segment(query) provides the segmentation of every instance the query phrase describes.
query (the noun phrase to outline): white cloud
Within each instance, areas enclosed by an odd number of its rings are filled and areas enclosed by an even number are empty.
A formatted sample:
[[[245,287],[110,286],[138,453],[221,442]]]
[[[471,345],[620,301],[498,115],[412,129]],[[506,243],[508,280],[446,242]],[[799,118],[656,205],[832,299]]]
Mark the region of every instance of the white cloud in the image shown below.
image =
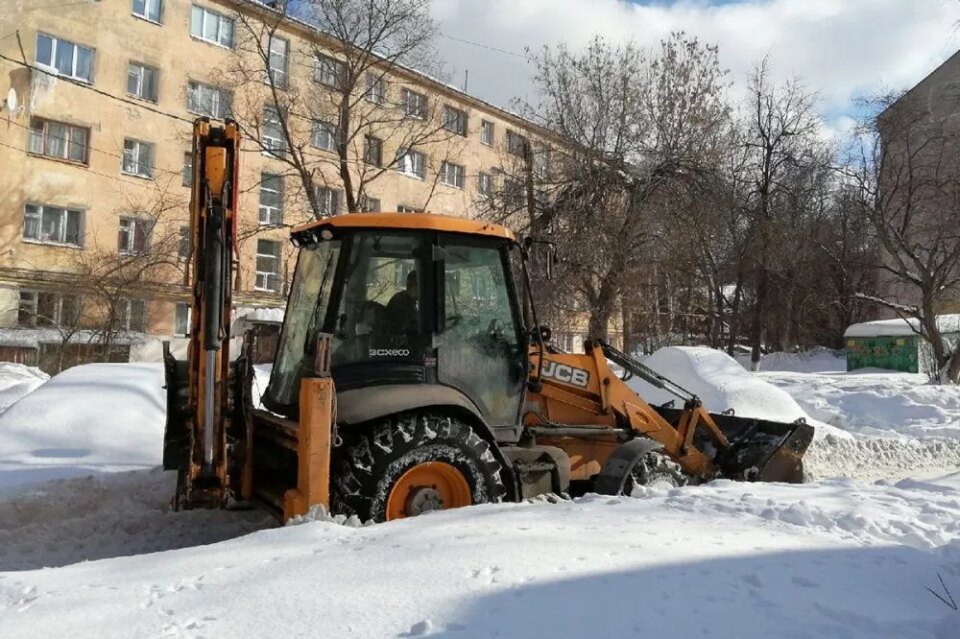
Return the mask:
[[[809,88],[820,93],[822,111],[832,118],[848,109],[856,96],[912,86],[960,47],[960,0],[752,0],[716,5],[688,0],[668,4],[640,5],[618,0],[434,0],[434,13],[444,34],[516,52],[562,41],[577,47],[599,33],[614,41],[634,40],[651,48],[672,31],[682,30],[720,48],[721,62],[730,72],[730,80],[742,86],[753,63],[769,53],[774,74],[780,78],[798,74]],[[507,107],[510,99],[530,93],[532,66],[523,59],[440,37],[439,47],[455,85],[462,85],[465,69],[469,70],[469,93]]]

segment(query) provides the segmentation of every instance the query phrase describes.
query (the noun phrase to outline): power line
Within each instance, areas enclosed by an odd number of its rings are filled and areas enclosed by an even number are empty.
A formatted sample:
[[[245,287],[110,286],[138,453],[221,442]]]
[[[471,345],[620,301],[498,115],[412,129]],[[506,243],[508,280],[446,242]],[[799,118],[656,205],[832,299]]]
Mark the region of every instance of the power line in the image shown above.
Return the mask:
[[[448,35],[444,33],[440,32],[439,35],[446,39],[462,43],[508,55],[523,59],[527,61],[531,59],[528,54],[524,54],[477,42]]]

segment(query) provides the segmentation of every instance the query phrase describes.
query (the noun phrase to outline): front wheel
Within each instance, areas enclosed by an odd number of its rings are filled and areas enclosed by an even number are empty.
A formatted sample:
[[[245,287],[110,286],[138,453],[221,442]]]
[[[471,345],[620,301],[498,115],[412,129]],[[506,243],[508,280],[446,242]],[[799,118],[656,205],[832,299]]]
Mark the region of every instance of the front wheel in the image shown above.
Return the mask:
[[[630,475],[624,485],[623,494],[632,495],[641,486],[653,488],[675,488],[685,485],[689,482],[689,478],[678,464],[660,451],[650,451],[640,457],[631,470]]]
[[[500,501],[506,492],[501,467],[487,443],[466,423],[456,418],[442,415],[413,413],[391,417],[350,437],[340,449],[334,467],[337,473],[332,482],[332,505],[335,512],[357,515],[360,519],[380,522],[418,515],[425,512]]]

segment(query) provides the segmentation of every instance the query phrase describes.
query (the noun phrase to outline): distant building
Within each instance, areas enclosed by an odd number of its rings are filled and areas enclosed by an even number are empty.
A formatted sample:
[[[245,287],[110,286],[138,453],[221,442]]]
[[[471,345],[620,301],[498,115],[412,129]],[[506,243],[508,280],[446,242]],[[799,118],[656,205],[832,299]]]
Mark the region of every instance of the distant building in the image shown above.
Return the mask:
[[[262,96],[229,93],[215,70],[240,53],[234,49],[235,15],[264,9],[250,0],[101,0],[49,4],[49,8],[33,7],[31,2],[0,2],[0,56],[0,100],[11,87],[18,97],[16,109],[0,113],[0,316],[0,357],[37,360],[43,339],[78,317],[84,301],[77,288],[98,261],[97,255],[132,256],[164,251],[168,259],[162,280],[132,287],[113,305],[117,327],[128,334],[181,335],[187,330],[188,291],[183,275],[185,245],[182,239],[188,219],[191,120],[202,114],[223,117],[232,103],[258,101],[268,108]],[[364,207],[388,211],[431,212],[472,217],[477,215],[483,194],[498,185],[501,163],[529,140],[550,135],[530,122],[417,72],[397,68],[377,95],[387,109],[415,98],[443,105],[445,116],[455,114],[457,156],[451,160],[443,143],[426,146],[413,160],[400,163],[372,183]],[[306,221],[305,207],[283,196],[286,185],[274,157],[251,151],[242,157],[241,225],[253,230],[240,246],[236,305],[247,307],[283,307],[286,284],[294,266],[285,226]],[[291,84],[321,82],[325,63],[305,58],[306,43],[323,43],[323,36],[304,24],[284,19],[276,62]],[[343,195],[331,187],[325,201],[331,215],[343,211]],[[393,162],[400,149],[376,147],[377,161]],[[331,153],[319,129],[316,153]],[[149,216],[163,208],[162,230]],[[37,330],[30,339],[7,329]],[[161,247],[158,235],[176,239]]]

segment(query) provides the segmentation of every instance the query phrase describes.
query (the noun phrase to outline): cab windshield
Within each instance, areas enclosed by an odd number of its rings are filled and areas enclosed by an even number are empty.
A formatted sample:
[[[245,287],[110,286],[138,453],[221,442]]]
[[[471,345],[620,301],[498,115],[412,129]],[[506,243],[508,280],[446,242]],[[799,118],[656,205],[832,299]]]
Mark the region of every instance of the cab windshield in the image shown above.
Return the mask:
[[[317,337],[323,330],[341,247],[340,240],[332,240],[302,249],[293,282],[285,316],[285,322],[264,403],[274,411],[297,404],[301,378],[313,376]]]

